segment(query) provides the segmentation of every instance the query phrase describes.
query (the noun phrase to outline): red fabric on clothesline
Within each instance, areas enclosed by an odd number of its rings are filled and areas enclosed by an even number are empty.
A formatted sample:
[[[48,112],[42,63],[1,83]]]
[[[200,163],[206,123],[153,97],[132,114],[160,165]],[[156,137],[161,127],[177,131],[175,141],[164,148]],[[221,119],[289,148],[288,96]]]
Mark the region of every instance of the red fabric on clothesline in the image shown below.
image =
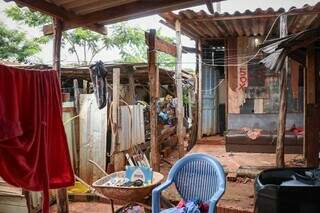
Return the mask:
[[[43,191],[45,196],[43,212],[49,212],[48,199],[48,189],[58,188],[70,186],[74,184],[74,176],[70,160],[66,136],[63,125],[62,118],[62,108],[60,87],[56,71],[50,70],[43,71],[35,70],[26,70],[0,65],[0,176],[10,184],[32,191]]]

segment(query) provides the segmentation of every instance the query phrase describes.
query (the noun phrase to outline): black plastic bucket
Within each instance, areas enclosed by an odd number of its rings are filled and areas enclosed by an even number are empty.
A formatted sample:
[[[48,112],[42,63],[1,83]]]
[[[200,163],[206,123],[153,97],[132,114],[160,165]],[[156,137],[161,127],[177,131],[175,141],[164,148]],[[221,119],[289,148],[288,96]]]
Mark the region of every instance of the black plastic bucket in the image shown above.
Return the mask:
[[[304,173],[315,171],[315,168],[287,168],[285,169],[271,169],[261,172],[257,177],[255,183],[255,212],[258,213],[320,213],[320,187],[315,178],[311,178]]]

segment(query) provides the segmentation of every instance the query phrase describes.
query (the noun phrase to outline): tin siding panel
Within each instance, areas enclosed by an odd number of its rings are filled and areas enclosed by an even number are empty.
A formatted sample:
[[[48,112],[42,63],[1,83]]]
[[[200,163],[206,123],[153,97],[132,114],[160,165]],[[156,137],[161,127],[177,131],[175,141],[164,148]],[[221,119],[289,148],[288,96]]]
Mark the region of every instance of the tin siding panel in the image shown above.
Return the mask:
[[[121,123],[119,133],[119,135],[120,151],[124,151],[129,150],[132,146],[146,142],[145,141],[144,120],[143,111],[143,107],[140,105],[130,105],[130,110],[129,112],[128,106],[121,106],[120,109],[120,117]],[[132,134],[132,141],[130,140],[131,136]]]
[[[213,67],[209,65],[203,65],[202,84],[202,98],[203,102],[202,107],[202,134],[205,135],[211,135],[216,134],[218,130],[217,123],[217,112],[218,108],[217,101],[217,89],[215,89],[215,88],[217,84],[217,72],[215,72],[214,67]]]
[[[94,181],[101,177],[101,172],[96,169],[93,165],[88,162],[89,160],[93,160],[103,168],[107,167],[106,166],[106,149],[107,127],[107,114],[106,116],[107,108],[106,106],[104,109],[99,110],[94,96],[93,94],[88,95],[84,94],[80,96],[80,102],[82,103],[80,113],[80,177],[88,183],[90,184]]]

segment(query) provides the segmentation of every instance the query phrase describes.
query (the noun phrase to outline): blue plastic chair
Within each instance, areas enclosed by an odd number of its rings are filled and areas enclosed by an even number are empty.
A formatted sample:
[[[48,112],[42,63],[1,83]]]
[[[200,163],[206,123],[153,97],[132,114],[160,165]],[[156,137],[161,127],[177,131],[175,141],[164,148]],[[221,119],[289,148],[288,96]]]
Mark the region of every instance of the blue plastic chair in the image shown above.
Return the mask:
[[[226,184],[226,180],[223,168],[219,161],[213,157],[206,154],[198,153],[185,156],[174,164],[170,171],[167,179],[164,183],[157,187],[152,191],[152,213],[160,213],[160,196],[161,192],[167,188],[172,184],[175,183],[177,189],[182,198],[187,201],[196,199],[200,199],[202,201],[209,201],[209,213],[214,213],[216,210],[216,205],[219,199],[221,198],[225,191]]]

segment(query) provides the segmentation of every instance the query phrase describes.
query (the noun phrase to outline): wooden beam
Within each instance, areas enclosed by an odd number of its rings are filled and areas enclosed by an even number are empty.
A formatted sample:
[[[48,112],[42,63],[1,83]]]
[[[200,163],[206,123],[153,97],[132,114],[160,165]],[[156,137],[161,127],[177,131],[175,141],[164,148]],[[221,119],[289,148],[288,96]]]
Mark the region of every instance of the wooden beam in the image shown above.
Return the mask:
[[[188,28],[184,26],[181,26],[182,30],[182,34],[192,39],[197,40],[198,36],[197,35],[195,32],[191,32],[191,29]],[[174,24],[173,24],[169,22],[163,21],[165,20],[160,20],[159,22],[164,25],[168,27],[169,28],[174,30],[175,29]]]
[[[307,164],[307,166],[312,167],[319,167],[319,126],[318,117],[319,115],[317,109],[318,107],[316,106],[317,102],[316,95],[317,91],[316,86],[317,79],[316,58],[316,54],[314,46],[310,45],[307,49],[306,62],[306,67],[304,75],[305,81],[305,86],[304,94],[305,100],[305,109],[304,118],[305,126],[304,128],[305,132],[304,139],[305,153]]]
[[[103,35],[107,35],[108,31],[107,32],[107,27],[103,26],[105,25],[97,24],[91,24],[93,25],[85,26],[83,27],[86,28],[92,31],[99,33]],[[51,24],[47,24],[49,25],[44,25],[42,29],[44,35],[49,35],[53,34],[53,25]],[[65,31],[74,28],[74,26],[66,25],[63,26],[63,31]]]
[[[177,52],[176,51],[176,45],[163,40],[163,39],[156,37],[155,40],[155,50],[160,51],[166,53],[175,57]],[[148,40],[149,34],[147,31],[145,34],[146,42],[150,42]],[[147,44],[148,46],[148,43]]]
[[[71,20],[66,24],[70,24],[75,27],[88,25],[93,23],[102,22],[105,24],[112,24],[118,22],[125,21],[131,19],[160,13],[179,9],[202,4],[204,2],[201,0],[158,0],[156,1],[145,0],[141,1],[137,1],[126,4],[113,7],[102,10],[84,15],[76,19]]]
[[[158,78],[159,80],[159,72],[156,65],[156,53],[155,49],[156,37],[156,30],[152,29],[149,34],[148,36],[148,40],[147,44],[149,45],[148,52],[148,56],[149,78],[150,101],[150,123],[151,139],[150,144],[151,142],[151,166],[154,171],[160,171],[160,147],[158,141],[157,115],[157,103],[159,96],[158,92],[159,83]]]
[[[198,86],[198,100],[197,98],[198,104],[198,126],[197,135],[197,139],[201,139],[202,137],[202,50],[201,45],[202,45],[200,40],[198,40],[196,44],[198,45],[196,47],[198,52],[196,55],[197,61],[196,61],[198,69],[198,80],[197,78]]]
[[[176,32],[176,51],[177,49],[176,58],[176,81],[177,101],[176,113],[177,119],[177,130],[178,142],[179,154],[179,158],[181,158],[185,155],[184,140],[184,135],[185,137],[184,130],[184,124],[183,126],[184,120],[184,112],[183,99],[182,78],[182,73],[181,75],[182,69],[182,54],[181,33],[181,26],[179,20],[176,20],[175,26]]]
[[[285,167],[284,154],[284,147],[285,133],[286,125],[287,103],[287,85],[288,71],[289,73],[288,66],[288,60],[286,57],[284,64],[283,69],[278,70],[276,71],[280,71],[280,94],[279,113],[279,117],[278,122],[279,120],[277,136],[276,153],[276,164],[278,168],[282,168]],[[288,32],[287,27],[287,16],[285,15],[281,15],[280,18],[280,37],[286,37]]]
[[[62,30],[63,24],[62,20],[58,18],[54,18],[54,34],[53,61],[53,69],[57,71],[58,71],[59,79],[61,76],[61,46]],[[57,201],[57,212],[60,213],[67,213],[69,212],[68,205],[68,200],[67,189],[65,188],[60,188],[62,189],[57,189],[56,197]]]
[[[130,105],[134,105],[135,103],[135,84],[134,77],[134,73],[133,69],[132,71],[130,70],[128,74],[129,84],[129,103]]]
[[[63,19],[65,23],[65,24],[62,29],[63,31],[74,28],[74,26],[70,25],[68,22],[68,20],[78,19],[78,16],[72,12],[66,10],[62,7],[61,7],[49,2],[41,0],[14,0],[17,4],[28,7],[29,8],[43,13],[53,17]],[[89,25],[82,26],[93,31],[106,35],[107,33],[107,28],[104,27],[104,25],[93,23]],[[54,29],[52,24],[47,25],[43,26],[43,31],[44,35],[49,35],[53,34]]]
[[[205,0],[205,2],[209,12],[212,14],[214,14],[213,1],[214,0]]]
[[[46,14],[55,18],[59,18],[65,20],[69,20],[71,17],[72,19],[72,13],[71,13],[67,11],[63,8],[56,5],[47,1],[41,0],[14,0],[18,5],[25,6],[29,8],[40,12]]]

